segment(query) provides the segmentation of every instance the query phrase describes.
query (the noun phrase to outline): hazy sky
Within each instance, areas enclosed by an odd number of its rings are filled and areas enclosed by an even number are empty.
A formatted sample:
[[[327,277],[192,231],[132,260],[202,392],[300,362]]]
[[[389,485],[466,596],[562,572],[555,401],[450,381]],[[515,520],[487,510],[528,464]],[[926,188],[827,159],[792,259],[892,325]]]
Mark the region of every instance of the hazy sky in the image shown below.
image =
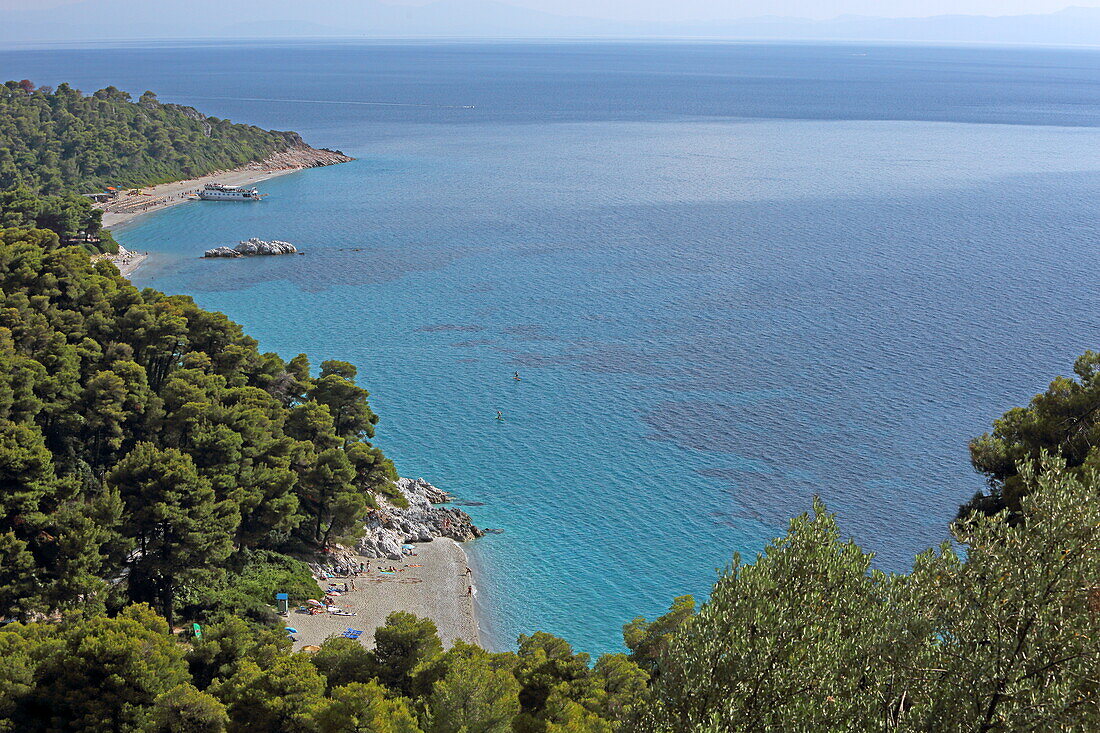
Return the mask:
[[[1100,0],[967,0],[501,0],[510,3],[557,14],[628,20],[684,20],[731,19],[767,15],[781,15],[818,18],[827,18],[846,13],[881,16],[903,17],[956,13],[999,15],[1054,12],[1070,5],[1100,7]],[[41,9],[73,3],[82,0],[0,0],[0,9]],[[425,5],[429,0],[385,0],[393,4]],[[165,4],[187,5],[188,0],[149,0]],[[279,6],[285,3],[278,0],[266,0],[265,6]],[[285,4],[303,6],[299,1]]]

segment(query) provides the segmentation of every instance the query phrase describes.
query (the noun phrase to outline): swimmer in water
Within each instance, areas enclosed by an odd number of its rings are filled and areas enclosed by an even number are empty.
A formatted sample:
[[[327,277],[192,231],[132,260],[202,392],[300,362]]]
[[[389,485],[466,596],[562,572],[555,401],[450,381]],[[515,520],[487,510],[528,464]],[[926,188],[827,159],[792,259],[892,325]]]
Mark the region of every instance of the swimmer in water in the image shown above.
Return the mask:
[[[514,374],[513,379],[516,381],[521,381],[521,378],[518,371],[517,370]]]
[[[498,410],[496,416],[496,420],[500,421],[504,420],[502,412]]]

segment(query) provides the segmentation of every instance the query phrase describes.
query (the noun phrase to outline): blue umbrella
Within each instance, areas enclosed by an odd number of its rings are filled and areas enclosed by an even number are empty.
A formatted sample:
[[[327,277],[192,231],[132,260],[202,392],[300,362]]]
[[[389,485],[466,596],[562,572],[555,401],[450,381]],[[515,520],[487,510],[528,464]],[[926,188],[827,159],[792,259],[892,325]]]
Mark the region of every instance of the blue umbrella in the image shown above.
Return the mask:
[[[285,630],[289,633],[298,633],[298,630],[294,628],[290,627],[285,627]]]

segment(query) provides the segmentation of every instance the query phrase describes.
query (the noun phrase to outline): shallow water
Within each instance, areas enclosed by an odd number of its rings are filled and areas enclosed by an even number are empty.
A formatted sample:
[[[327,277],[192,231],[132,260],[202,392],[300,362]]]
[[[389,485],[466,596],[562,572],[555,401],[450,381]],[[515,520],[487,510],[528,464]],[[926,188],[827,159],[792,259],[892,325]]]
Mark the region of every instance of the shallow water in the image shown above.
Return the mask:
[[[1098,54],[1079,51],[751,45],[419,45],[83,51],[0,55],[11,76],[56,82],[74,68],[86,90],[107,82],[261,125],[301,130],[313,144],[342,148],[359,161],[265,181],[260,204],[193,203],[147,217],[118,234],[126,246],[155,253],[134,282],[186,294],[242,323],[266,350],[354,361],[382,419],[377,439],[406,475],[420,475],[458,494],[481,525],[505,529],[473,544],[487,636],[496,647],[511,647],[517,634],[543,628],[595,653],[619,648],[619,626],[637,614],[655,616],[679,593],[703,594],[734,552],[753,554],[819,493],[885,569],[905,570],[915,552],[942,540],[958,505],[982,485],[967,463],[966,442],[1006,408],[1026,400],[1094,343],[1100,322],[1097,289]],[[287,239],[306,251],[306,256],[234,261],[198,261],[201,250],[252,236]],[[192,75],[172,72],[202,55]]]

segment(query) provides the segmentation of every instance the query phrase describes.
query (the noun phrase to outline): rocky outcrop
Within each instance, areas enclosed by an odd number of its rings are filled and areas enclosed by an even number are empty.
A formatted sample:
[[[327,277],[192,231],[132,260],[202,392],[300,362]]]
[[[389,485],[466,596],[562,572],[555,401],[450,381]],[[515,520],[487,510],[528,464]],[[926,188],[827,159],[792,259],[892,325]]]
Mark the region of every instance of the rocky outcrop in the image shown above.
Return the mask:
[[[225,246],[210,249],[205,251],[203,257],[206,258],[236,258],[243,257],[243,255],[232,248]]]
[[[265,241],[255,238],[251,238],[239,243],[235,250],[246,256],[259,255],[270,255],[293,254],[298,251],[295,246],[287,242],[275,240],[271,241]]]
[[[299,141],[300,144],[294,144],[286,150],[271,155],[263,161],[254,165],[258,168],[264,170],[274,170],[297,169],[320,167],[348,162],[355,160],[339,151],[313,148]]]
[[[297,248],[290,243],[276,240],[270,241],[265,241],[254,238],[240,242],[235,248],[224,246],[206,250],[203,256],[207,258],[236,258],[248,256],[274,255],[293,254],[298,252]]]
[[[437,537],[446,537],[462,542],[483,536],[483,531],[474,525],[469,515],[457,508],[437,506],[452,500],[448,494],[422,479],[399,478],[396,487],[408,501],[408,508],[400,508],[386,501],[379,509],[371,510],[365,523],[365,534],[357,545],[357,551],[364,556],[398,560],[402,558],[401,545],[412,542],[428,542]]]

